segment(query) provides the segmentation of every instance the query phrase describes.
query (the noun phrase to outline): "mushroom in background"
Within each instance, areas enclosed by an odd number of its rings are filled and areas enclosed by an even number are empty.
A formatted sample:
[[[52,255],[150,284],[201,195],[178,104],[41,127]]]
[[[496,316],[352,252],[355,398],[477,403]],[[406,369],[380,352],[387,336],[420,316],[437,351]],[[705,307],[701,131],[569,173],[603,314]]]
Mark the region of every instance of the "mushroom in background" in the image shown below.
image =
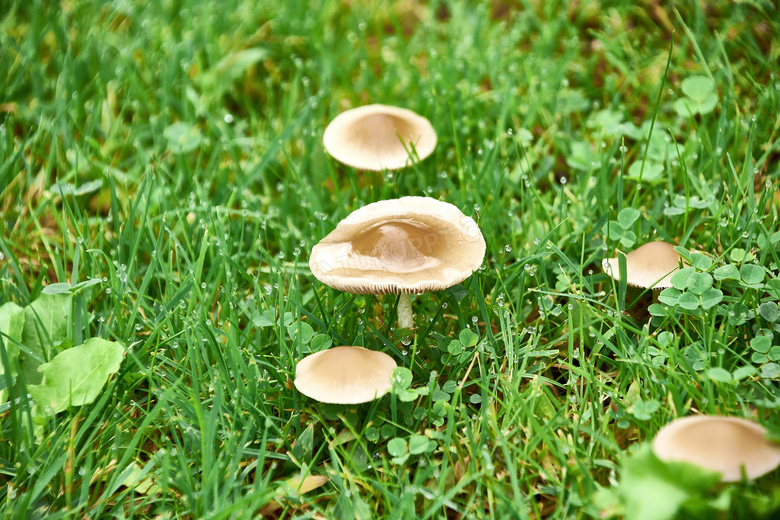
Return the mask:
[[[357,404],[371,401],[387,393],[392,387],[391,376],[393,371],[397,366],[396,362],[387,354],[355,346],[339,346],[309,355],[297,364],[294,384],[301,393],[320,402],[336,404]]]
[[[376,171],[401,169],[411,165],[415,155],[422,161],[434,151],[438,136],[429,121],[411,110],[378,104],[372,104],[345,111],[334,118],[324,132],[323,143],[327,152],[337,160],[345,164],[359,169]]]
[[[337,289],[356,294],[401,294],[398,309],[398,326],[407,329],[413,328],[410,294],[417,294],[445,289],[462,281],[480,266],[485,254],[486,244],[477,224],[452,204],[425,197],[403,197],[369,204],[353,212],[338,224],[335,230],[322,239],[312,250],[309,263],[313,275],[322,282]]]
[[[626,255],[626,283],[631,286],[656,290],[664,289],[672,286],[671,277],[679,267],[681,257],[674,249],[674,245],[663,241],[654,241],[643,245]],[[619,280],[619,258],[603,259],[602,266],[603,270],[615,280]]]
[[[780,463],[780,446],[768,440],[766,429],[754,422],[740,418],[719,416],[695,416],[676,419],[661,429],[653,440],[652,449],[658,458],[665,461],[681,461],[688,462],[709,470],[721,472],[723,482],[733,482],[742,480],[742,467],[748,479],[755,479],[775,469]]]

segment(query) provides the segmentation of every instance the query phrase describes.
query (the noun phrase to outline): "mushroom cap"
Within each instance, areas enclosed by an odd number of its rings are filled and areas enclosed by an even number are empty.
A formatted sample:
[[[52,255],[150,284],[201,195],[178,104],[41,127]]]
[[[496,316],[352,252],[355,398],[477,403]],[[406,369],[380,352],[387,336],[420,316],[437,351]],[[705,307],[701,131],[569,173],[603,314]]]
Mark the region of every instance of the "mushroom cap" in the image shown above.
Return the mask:
[[[644,244],[626,255],[626,281],[628,285],[644,288],[664,289],[672,286],[671,281],[672,276],[679,266],[680,256],[674,249],[674,245],[663,241],[655,241]],[[619,280],[619,261],[617,257],[603,260],[602,265],[604,271],[616,280]]]
[[[433,152],[437,141],[437,135],[429,121],[411,110],[379,104],[372,104],[345,111],[335,117],[326,128],[323,137],[323,143],[327,152],[338,161],[359,169],[379,171],[383,169],[391,170],[404,168],[412,163],[412,146],[419,160],[423,160]]]
[[[371,401],[387,393],[392,388],[391,375],[397,364],[391,357],[384,353],[355,346],[339,346],[306,356],[297,364],[294,384],[301,393],[320,402],[336,404],[357,404]]]
[[[766,438],[767,433],[766,429],[754,422],[740,418],[719,416],[690,416],[674,420],[660,430],[653,441],[652,448],[658,458],[665,461],[682,461],[691,463],[709,470],[721,472],[723,482],[732,482],[741,480],[741,468],[743,465],[748,479],[754,479],[771,471],[780,464],[780,447]]]
[[[357,294],[420,293],[445,289],[462,281],[480,266],[485,254],[486,244],[477,224],[452,204],[425,197],[404,197],[369,204],[351,213],[312,249],[309,264],[314,276],[322,282],[339,290]]]

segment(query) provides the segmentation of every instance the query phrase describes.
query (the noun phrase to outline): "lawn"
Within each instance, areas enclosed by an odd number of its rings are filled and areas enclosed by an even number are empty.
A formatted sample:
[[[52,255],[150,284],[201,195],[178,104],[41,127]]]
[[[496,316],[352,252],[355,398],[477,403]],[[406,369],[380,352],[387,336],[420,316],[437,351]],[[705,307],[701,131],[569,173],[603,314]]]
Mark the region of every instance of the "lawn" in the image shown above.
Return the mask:
[[[647,451],[656,432],[677,417],[710,413],[749,418],[780,434],[780,15],[773,1],[643,2],[439,1],[72,1],[10,0],[0,3],[0,295],[0,496],[4,518],[394,518],[675,518],[758,518],[780,510],[780,470],[754,481],[720,485],[692,466],[672,471]],[[477,223],[487,243],[483,264],[454,288],[411,297],[416,329],[396,329],[398,296],[348,294],[318,282],[309,268],[310,251],[347,215],[370,202],[420,195],[451,203]],[[408,108],[429,119],[439,137],[433,155],[403,170],[370,172],[343,165],[324,152],[324,128],[339,113],[371,102]],[[387,352],[398,364],[391,393],[373,402],[349,406],[318,403],[295,390],[295,364],[310,353],[340,344]],[[606,275],[601,262],[656,239],[673,243],[689,268],[664,292],[633,288]]]

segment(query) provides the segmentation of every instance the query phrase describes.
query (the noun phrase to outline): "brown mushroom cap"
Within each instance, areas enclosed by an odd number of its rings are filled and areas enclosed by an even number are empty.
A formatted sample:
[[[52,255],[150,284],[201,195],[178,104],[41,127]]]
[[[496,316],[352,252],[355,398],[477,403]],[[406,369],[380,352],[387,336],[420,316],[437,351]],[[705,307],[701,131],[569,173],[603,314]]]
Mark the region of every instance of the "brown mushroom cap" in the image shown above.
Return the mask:
[[[486,246],[484,239],[476,223],[451,204],[427,197],[404,197],[369,204],[353,212],[338,224],[335,230],[322,239],[312,250],[309,263],[313,275],[327,285],[343,291],[359,294],[382,294],[395,293],[414,294],[445,289],[462,281],[480,266],[484,257]]]
[[[661,241],[654,241],[643,245],[626,255],[626,281],[628,285],[644,288],[662,289],[671,287],[671,277],[679,266],[680,256],[674,249],[674,245]],[[603,260],[602,266],[605,272],[615,279],[619,281],[619,268],[618,257]]]
[[[780,464],[780,447],[766,438],[767,432],[765,428],[751,421],[734,417],[712,416],[691,416],[674,420],[659,431],[652,444],[653,450],[659,459],[667,461],[685,461],[722,474],[722,482],[732,482],[741,480],[741,467],[744,466],[746,476],[750,479],[754,479],[771,471]]]
[[[437,141],[437,135],[429,121],[410,110],[378,104],[372,104],[345,111],[335,117],[327,127],[323,136],[323,143],[327,152],[338,161],[353,167],[366,170],[399,169],[411,165],[412,147],[421,161],[432,153]]]
[[[338,404],[356,404],[371,401],[387,393],[392,388],[391,375],[397,364],[391,357],[384,353],[354,346],[339,346],[307,356],[297,364],[294,384],[301,393],[320,402]]]

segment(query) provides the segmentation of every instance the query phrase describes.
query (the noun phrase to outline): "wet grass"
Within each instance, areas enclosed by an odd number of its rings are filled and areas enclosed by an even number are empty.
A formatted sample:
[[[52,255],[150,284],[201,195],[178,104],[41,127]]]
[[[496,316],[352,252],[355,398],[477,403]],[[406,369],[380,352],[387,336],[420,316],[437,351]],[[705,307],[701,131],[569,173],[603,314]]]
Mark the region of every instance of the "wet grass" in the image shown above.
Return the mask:
[[[777,359],[755,357],[750,340],[768,334],[778,346],[779,325],[760,309],[779,301],[778,142],[780,91],[777,12],[770,3],[717,2],[707,7],[585,2],[569,7],[543,2],[385,2],[290,2],[139,2],[11,3],[0,25],[0,237],[0,302],[31,303],[49,283],[101,280],[74,298],[69,338],[110,338],[128,347],[121,368],[95,403],[58,414],[35,430],[24,395],[0,405],[0,497],[8,517],[255,518],[261,511],[269,516],[333,518],[563,518],[599,516],[593,493],[615,482],[621,457],[675,417],[701,412],[754,417],[770,429],[780,428]],[[457,288],[412,299],[418,328],[409,346],[395,336],[395,298],[345,294],[318,283],[308,270],[308,251],[348,213],[369,202],[419,194],[450,202],[478,221],[488,243],[484,266]],[[652,240],[665,240],[716,258],[709,272],[724,264],[764,267],[760,287],[715,278],[723,300],[704,312],[649,307],[659,296],[622,287],[603,274],[601,260]],[[370,102],[408,107],[430,119],[440,138],[432,157],[402,172],[363,173],[329,160],[320,143],[324,127],[338,112]],[[383,350],[413,372],[413,388],[428,387],[428,395],[407,404],[392,396],[354,408],[319,404],[299,394],[292,385],[296,361],[326,341]],[[697,76],[709,78],[718,103],[707,113],[680,113],[684,80]],[[402,461],[388,450],[389,440],[432,441]],[[778,472],[740,490],[762,497],[777,496]],[[619,237],[606,225],[626,207],[640,212]],[[325,483],[301,497],[290,477],[327,476]],[[450,353],[450,343],[467,329],[479,336],[476,345]]]

